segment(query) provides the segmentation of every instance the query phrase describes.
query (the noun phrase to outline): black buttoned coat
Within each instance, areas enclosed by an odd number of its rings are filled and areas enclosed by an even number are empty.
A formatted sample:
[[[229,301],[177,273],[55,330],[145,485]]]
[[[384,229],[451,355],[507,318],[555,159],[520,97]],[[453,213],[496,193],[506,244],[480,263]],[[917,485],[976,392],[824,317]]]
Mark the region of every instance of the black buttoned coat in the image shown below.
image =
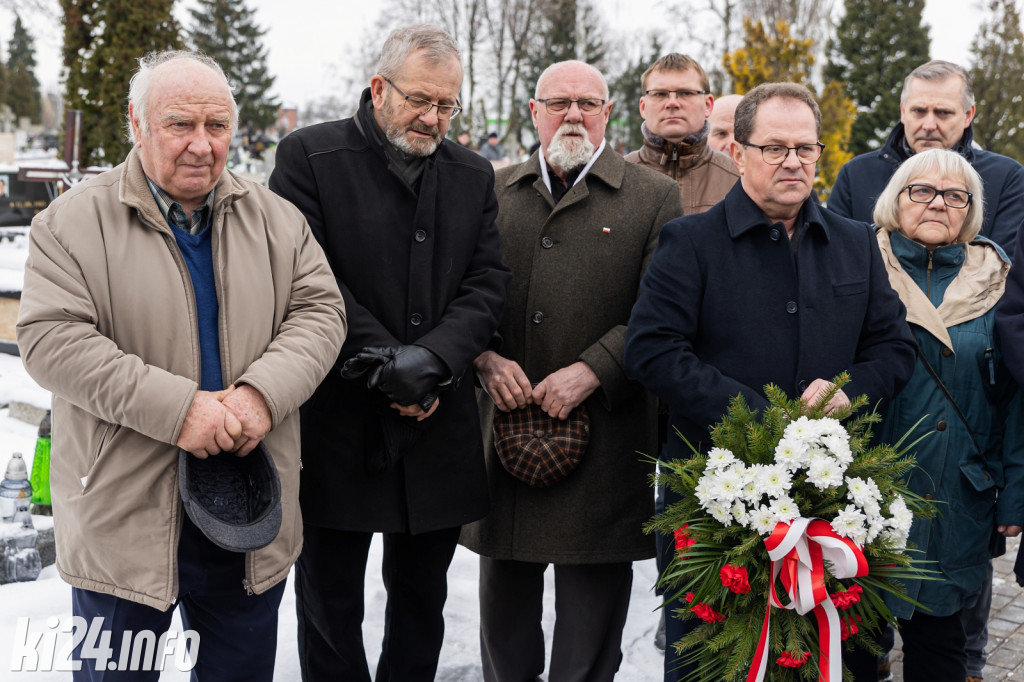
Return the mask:
[[[499,327],[501,355],[519,362],[533,384],[557,370],[582,360],[594,371],[602,385],[585,403],[591,418],[590,444],[578,468],[564,480],[541,490],[519,482],[504,470],[493,449],[491,423],[494,406],[488,394],[480,392],[492,508],[487,518],[463,529],[462,543],[480,554],[498,559],[577,564],[627,561],[654,556],[654,537],[642,534],[642,524],[653,516],[653,491],[648,477],[654,466],[642,453],[653,457],[657,450],[656,400],[626,374],[622,361],[626,325],[643,274],[653,254],[660,226],[683,213],[677,183],[661,174],[628,162],[607,147],[584,177],[556,205],[541,177],[539,155],[497,172],[498,220],[504,261],[513,271],[506,310]]]
[[[302,411],[302,471],[300,495],[304,517],[312,524],[351,531],[421,532],[458,526],[484,516],[488,502],[471,363],[492,337],[500,316],[510,273],[500,260],[492,166],[476,154],[446,140],[428,159],[415,192],[369,128],[374,124],[366,109],[367,89],[355,118],[320,124],[293,132],[279,143],[270,188],[299,206],[327,255],[345,299],[350,329],[334,371],[324,380]],[[429,348],[445,362],[454,380],[441,394],[438,412],[423,423],[423,431],[410,452],[386,473],[372,474],[365,468],[369,449],[381,446],[381,413],[390,409],[381,391],[366,389],[365,380],[344,380],[339,373],[340,364],[367,346],[393,346],[413,343]]]
[[[775,383],[792,397],[798,397],[815,378],[829,379],[847,370],[852,379],[843,390],[851,397],[866,393],[872,405],[889,400],[909,381],[915,362],[915,344],[906,321],[906,310],[890,285],[873,230],[867,224],[844,219],[808,199],[797,218],[802,228],[795,255],[783,224],[772,223],[738,182],[724,200],[706,212],[676,220],[663,227],[660,242],[629,323],[625,359],[628,370],[670,407],[670,422],[665,452],[668,459],[689,457],[690,451],[674,433],[675,428],[703,452],[710,447],[708,427],[722,418],[732,397],[741,393],[753,409],[765,408],[764,384]]]

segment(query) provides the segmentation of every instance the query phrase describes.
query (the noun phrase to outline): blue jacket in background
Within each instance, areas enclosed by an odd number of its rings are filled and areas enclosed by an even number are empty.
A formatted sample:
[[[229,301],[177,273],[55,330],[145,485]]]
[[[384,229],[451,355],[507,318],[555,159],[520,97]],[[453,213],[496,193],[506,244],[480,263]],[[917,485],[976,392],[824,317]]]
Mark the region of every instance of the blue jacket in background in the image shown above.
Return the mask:
[[[953,150],[962,155],[980,175],[984,184],[985,203],[984,218],[981,234],[988,237],[1000,245],[1006,253],[1013,254],[1016,233],[1024,220],[1024,166],[1009,157],[972,147],[973,129],[969,126]],[[841,168],[827,202],[827,207],[842,216],[870,223],[876,201],[899,165],[912,154],[906,143],[903,123],[898,123],[883,146],[877,150],[856,156]]]
[[[903,306],[888,280],[874,234],[869,225],[848,220],[806,201],[797,220],[804,227],[795,257],[782,223],[773,223],[737,183],[723,201],[705,212],[669,221],[662,229],[659,243],[644,279],[627,329],[625,362],[629,372],[670,407],[670,420],[665,456],[669,459],[689,457],[689,450],[673,431],[673,426],[704,452],[710,447],[708,427],[721,419],[734,395],[742,394],[753,409],[767,407],[763,386],[773,382],[792,397],[798,397],[815,378],[831,379],[845,370],[852,376],[844,391],[851,397],[866,393],[872,403],[891,400],[911,375],[915,353]]]
[[[908,541],[926,554],[917,557],[938,563],[926,567],[941,572],[941,580],[905,581],[908,596],[930,609],[928,615],[938,617],[951,615],[975,602],[987,577],[989,543],[996,523],[1021,526],[1024,521],[1024,424],[1020,418],[1020,393],[1003,364],[994,328],[994,308],[1004,289],[1009,260],[998,246],[982,236],[967,244],[950,244],[931,251],[897,232],[879,232],[879,243],[894,286],[907,306],[909,323],[921,351],[950,392],[969,423],[984,455],[978,454],[967,428],[919,359],[908,384],[887,409],[877,438],[893,444],[908,433],[907,444],[921,438],[911,451],[918,463],[906,482],[912,491],[936,502],[937,514],[933,519],[915,519]],[[906,601],[887,597],[889,608],[900,618],[910,618],[916,607]]]

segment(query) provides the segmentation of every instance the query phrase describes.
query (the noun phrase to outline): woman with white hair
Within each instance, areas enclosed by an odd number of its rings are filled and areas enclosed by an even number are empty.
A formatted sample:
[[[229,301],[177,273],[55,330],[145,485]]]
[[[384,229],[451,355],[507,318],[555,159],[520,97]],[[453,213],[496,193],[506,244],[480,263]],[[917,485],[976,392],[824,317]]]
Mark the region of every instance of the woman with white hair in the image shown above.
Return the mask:
[[[917,364],[910,382],[887,408],[879,436],[886,442],[895,442],[908,433],[918,464],[907,480],[911,491],[935,502],[938,512],[932,519],[916,519],[909,539],[941,579],[906,581],[907,595],[921,606],[893,598],[888,604],[898,619],[903,642],[905,681],[964,682],[966,675],[965,633],[960,613],[974,605],[988,576],[989,544],[994,535],[1016,536],[1024,523],[1024,437],[1019,419],[1010,418],[1019,411],[1018,389],[1003,366],[993,324],[994,307],[1004,290],[1010,262],[1000,247],[980,234],[984,204],[982,181],[970,164],[956,152],[934,149],[913,155],[898,168],[873,209],[878,239],[891,283],[907,308],[907,318],[919,347]]]

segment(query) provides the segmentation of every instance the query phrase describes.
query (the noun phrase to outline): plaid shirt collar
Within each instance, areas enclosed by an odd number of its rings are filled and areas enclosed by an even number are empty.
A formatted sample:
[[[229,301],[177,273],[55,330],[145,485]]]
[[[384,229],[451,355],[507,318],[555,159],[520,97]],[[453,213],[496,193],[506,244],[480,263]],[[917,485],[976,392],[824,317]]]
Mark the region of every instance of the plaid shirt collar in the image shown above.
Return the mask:
[[[146,179],[150,190],[157,204],[166,220],[186,232],[193,234],[200,234],[208,223],[208,219],[213,210],[214,190],[209,193],[204,202],[192,212],[191,217],[187,217],[183,207],[169,196],[147,177]]]

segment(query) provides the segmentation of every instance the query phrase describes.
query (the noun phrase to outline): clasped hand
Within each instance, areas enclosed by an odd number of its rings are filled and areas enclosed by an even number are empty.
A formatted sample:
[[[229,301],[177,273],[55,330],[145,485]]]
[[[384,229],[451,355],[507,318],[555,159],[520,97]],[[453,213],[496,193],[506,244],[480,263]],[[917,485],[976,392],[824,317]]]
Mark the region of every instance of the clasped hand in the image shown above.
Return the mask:
[[[600,386],[600,381],[588,364],[579,361],[553,372],[535,386],[532,386],[523,369],[515,361],[504,358],[493,351],[486,351],[474,360],[474,368],[481,384],[491,397],[498,409],[505,412],[522,408],[531,403],[539,404],[541,409],[553,418],[566,419],[572,410],[580,404]]]
[[[197,391],[183,424],[176,445],[201,459],[227,451],[233,452],[240,457],[249,454],[266,435],[272,426],[270,413],[261,394],[249,385],[244,384],[237,387],[233,385],[221,391]]]
[[[419,420],[427,418],[438,408],[437,388],[449,374],[447,367],[437,355],[425,347],[414,345],[392,347],[367,347],[345,362],[341,371],[342,376],[348,380],[367,376],[367,388],[379,390],[392,400],[391,406],[404,416],[415,417]]]

